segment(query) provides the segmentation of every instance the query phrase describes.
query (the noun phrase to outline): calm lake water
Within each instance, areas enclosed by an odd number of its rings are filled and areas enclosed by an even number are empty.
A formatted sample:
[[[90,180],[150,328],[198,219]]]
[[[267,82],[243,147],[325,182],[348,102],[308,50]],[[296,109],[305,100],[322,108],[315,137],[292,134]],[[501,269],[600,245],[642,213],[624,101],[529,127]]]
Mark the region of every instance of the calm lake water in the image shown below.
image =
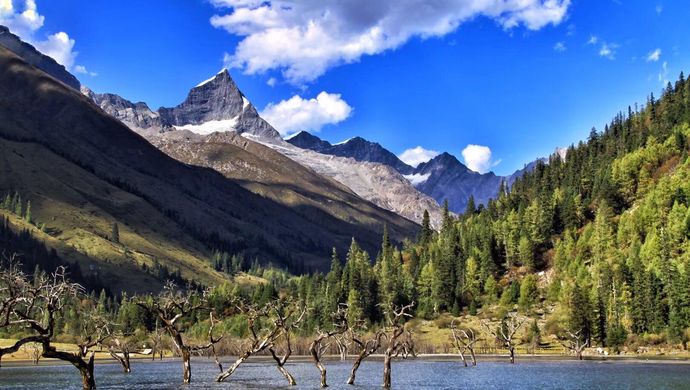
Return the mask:
[[[541,362],[519,361],[514,365],[498,362],[480,362],[476,368],[465,368],[453,361],[408,360],[393,363],[393,388],[404,389],[624,389],[690,389],[690,364],[680,364],[586,361],[567,361]],[[101,389],[203,389],[211,388],[244,389],[288,388],[284,379],[272,364],[265,362],[244,363],[226,383],[215,383],[213,379],[218,369],[208,359],[193,360],[193,382],[191,386],[181,386],[181,364],[177,361],[153,362],[132,362],[132,374],[124,375],[117,364],[100,364],[96,366],[97,387]],[[0,389],[81,389],[78,371],[71,366],[53,366],[23,367],[4,366],[0,370]],[[330,389],[380,389],[383,364],[379,361],[364,362],[359,370],[355,387],[344,385],[352,363],[335,361],[327,363]],[[296,378],[298,385],[289,389],[319,389],[319,374],[315,367],[308,363],[295,363],[286,365]]]

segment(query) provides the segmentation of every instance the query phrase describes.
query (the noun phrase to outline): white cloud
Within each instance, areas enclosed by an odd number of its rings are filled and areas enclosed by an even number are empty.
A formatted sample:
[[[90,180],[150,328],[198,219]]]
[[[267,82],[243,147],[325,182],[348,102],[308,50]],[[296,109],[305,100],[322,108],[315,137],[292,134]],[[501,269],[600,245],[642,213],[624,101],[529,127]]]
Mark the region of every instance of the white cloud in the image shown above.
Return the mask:
[[[566,33],[567,36],[571,36],[575,35],[576,31],[576,27],[575,24],[572,23],[568,25]]]
[[[85,66],[81,65],[76,65],[74,68],[74,72],[81,74],[86,74],[90,76],[94,77],[98,75],[96,72],[89,71]]]
[[[35,42],[36,48],[44,54],[49,56],[59,63],[63,65],[68,69],[72,69],[78,53],[73,51],[75,41],[68,36],[65,32],[58,32],[58,33],[48,36],[47,40]]]
[[[0,24],[4,25],[17,35],[23,37],[31,34],[42,26],[44,22],[44,17],[38,14],[36,4],[34,0],[27,0],[23,2],[16,0],[0,0]]]
[[[612,44],[604,42],[603,42],[599,51],[599,56],[606,58],[610,60],[614,60],[615,58],[616,50],[618,46],[617,44]]]
[[[271,87],[274,87],[277,83],[277,82],[276,78],[272,77],[270,77],[267,81],[267,85]]]
[[[415,167],[422,163],[430,160],[439,154],[439,152],[433,150],[429,150],[424,148],[420,146],[416,146],[418,147],[411,148],[404,151],[398,156],[399,159],[409,165]]]
[[[599,38],[595,35],[590,35],[590,37],[587,43],[589,45],[596,45],[598,42]]]
[[[659,61],[661,54],[661,50],[662,49],[658,48],[654,50],[647,55],[646,60],[648,62],[655,62]]]
[[[66,32],[59,32],[48,36],[44,39],[40,36],[39,31],[42,27],[46,18],[38,13],[37,5],[35,0],[0,0],[0,25],[4,25],[8,27],[10,31],[18,36],[23,40],[33,45],[44,54],[50,56],[69,70],[80,72],[75,66],[75,63],[78,52],[73,50],[75,43]]]
[[[662,69],[658,75],[658,79],[664,86],[668,84],[669,81],[668,78],[669,73],[668,68],[668,64],[665,60],[662,65]]]
[[[554,50],[559,52],[563,52],[567,50],[567,48],[564,42],[561,41],[556,43],[553,48]]]
[[[658,16],[659,15],[663,12],[663,6],[664,5],[660,4],[655,7],[655,10]]]
[[[490,147],[479,145],[470,144],[462,150],[461,154],[467,167],[473,171],[481,173],[486,173],[493,167],[499,164],[501,160],[494,161],[492,158],[492,153]]]
[[[314,80],[331,68],[340,64],[356,62],[364,55],[373,55],[397,48],[413,37],[427,38],[443,36],[456,30],[459,25],[478,16],[490,17],[507,30],[521,25],[530,30],[538,30],[550,24],[557,25],[564,19],[572,0],[439,0],[432,2],[420,0],[352,0],[348,1],[334,0],[306,1],[274,0],[270,1],[236,0],[210,0],[217,8],[230,8],[224,15],[214,15],[210,20],[212,25],[242,38],[232,52],[225,55],[226,65],[244,70],[248,75],[273,70],[280,70],[286,80],[297,85]]]
[[[261,116],[272,125],[284,136],[302,130],[317,132],[324,126],[330,124],[336,124],[348,118],[351,114],[353,109],[346,101],[342,99],[340,94],[332,94],[322,91],[316,98],[306,99],[296,95],[289,99],[274,103],[268,104],[261,113]]]

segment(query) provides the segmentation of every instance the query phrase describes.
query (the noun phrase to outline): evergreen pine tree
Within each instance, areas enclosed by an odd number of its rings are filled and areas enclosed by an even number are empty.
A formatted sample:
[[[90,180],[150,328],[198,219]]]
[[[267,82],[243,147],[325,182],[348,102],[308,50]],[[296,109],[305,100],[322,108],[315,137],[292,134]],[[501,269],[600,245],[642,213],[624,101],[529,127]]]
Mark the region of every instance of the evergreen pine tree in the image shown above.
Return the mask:
[[[115,222],[112,224],[111,241],[116,243],[120,243],[119,231],[119,227],[117,223]]]
[[[26,209],[25,213],[24,218],[27,223],[32,224],[33,222],[32,220],[31,205],[30,201],[27,201]]]

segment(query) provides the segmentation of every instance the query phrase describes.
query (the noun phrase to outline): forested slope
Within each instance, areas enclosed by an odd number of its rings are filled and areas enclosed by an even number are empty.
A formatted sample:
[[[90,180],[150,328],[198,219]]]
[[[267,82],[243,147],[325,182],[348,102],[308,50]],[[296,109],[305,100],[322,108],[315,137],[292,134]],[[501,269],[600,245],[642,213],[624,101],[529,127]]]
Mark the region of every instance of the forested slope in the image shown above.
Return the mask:
[[[442,229],[437,233],[425,225],[418,239],[400,250],[392,248],[386,239],[372,268],[367,255],[353,243],[343,268],[335,261],[330,273],[313,281],[304,281],[297,292],[306,300],[320,301],[327,306],[346,300],[354,312],[360,311],[372,322],[381,318],[376,302],[417,302],[417,316],[431,319],[444,312],[488,315],[515,310],[547,321],[547,331],[555,334],[566,329],[578,331],[599,345],[616,346],[643,334],[661,334],[670,342],[686,341],[690,324],[690,210],[690,161],[687,154],[690,141],[690,85],[682,74],[674,86],[669,84],[658,101],[651,95],[643,107],[631,107],[627,113],[618,113],[602,132],[593,129],[588,139],[568,148],[565,158],[555,155],[515,182],[510,189],[503,186],[499,197],[484,207],[473,209],[455,219],[446,213]]]

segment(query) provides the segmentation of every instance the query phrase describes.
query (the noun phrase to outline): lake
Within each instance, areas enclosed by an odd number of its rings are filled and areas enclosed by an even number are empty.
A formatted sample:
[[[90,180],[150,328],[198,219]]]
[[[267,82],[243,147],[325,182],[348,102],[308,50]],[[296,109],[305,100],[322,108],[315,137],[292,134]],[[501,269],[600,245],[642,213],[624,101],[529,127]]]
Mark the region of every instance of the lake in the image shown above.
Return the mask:
[[[393,362],[393,389],[542,389],[690,389],[690,364],[605,361],[519,361],[514,365],[501,362],[479,362],[477,367],[464,368],[456,361],[434,361],[417,359]],[[270,362],[245,363],[225,383],[215,383],[213,379],[218,371],[216,366],[207,359],[197,359],[193,362],[192,385],[181,386],[181,365],[179,361],[148,362],[132,361],[132,374],[123,374],[118,364],[97,364],[95,369],[97,385],[99,389],[204,389],[208,388],[243,389],[287,388],[285,380]],[[0,369],[0,389],[81,389],[81,383],[77,370],[71,366],[61,365],[46,365],[42,366],[5,366]],[[382,365],[381,361],[371,360],[363,363],[357,374],[357,387],[345,385],[352,362],[327,361],[329,386],[333,389],[381,389]],[[319,389],[319,373],[312,364],[305,362],[287,364],[288,369],[296,378],[298,385],[290,389]],[[226,366],[231,360],[224,359]]]

